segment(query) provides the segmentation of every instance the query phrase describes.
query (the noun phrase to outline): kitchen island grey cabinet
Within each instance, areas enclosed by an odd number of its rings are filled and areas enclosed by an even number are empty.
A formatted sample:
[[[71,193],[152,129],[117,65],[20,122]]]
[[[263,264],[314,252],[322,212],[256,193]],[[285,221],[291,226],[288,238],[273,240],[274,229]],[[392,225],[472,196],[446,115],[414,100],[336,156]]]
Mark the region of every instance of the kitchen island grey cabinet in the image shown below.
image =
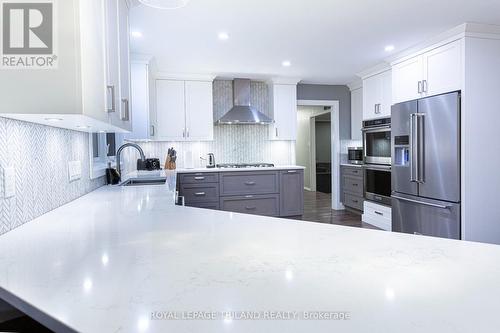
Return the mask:
[[[219,169],[206,172],[180,173],[178,177],[178,186],[179,194],[185,198],[185,205],[193,207],[213,209],[259,215],[282,217],[299,216],[303,214],[304,201],[303,197],[304,175],[303,169],[299,169],[288,168],[290,169],[236,171]]]

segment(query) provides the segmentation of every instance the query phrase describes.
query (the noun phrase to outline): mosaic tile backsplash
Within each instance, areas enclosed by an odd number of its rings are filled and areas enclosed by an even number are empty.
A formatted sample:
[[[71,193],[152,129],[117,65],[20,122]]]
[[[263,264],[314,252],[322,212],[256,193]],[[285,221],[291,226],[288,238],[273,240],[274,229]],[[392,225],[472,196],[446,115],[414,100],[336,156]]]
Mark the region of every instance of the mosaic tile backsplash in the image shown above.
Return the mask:
[[[295,141],[269,141],[268,126],[258,125],[215,125],[214,130],[214,140],[210,142],[154,142],[140,143],[147,157],[158,157],[163,161],[169,147],[174,147],[178,152],[177,168],[185,167],[184,153],[191,150],[194,161],[194,167],[206,166],[206,162],[199,159],[208,153],[215,153],[216,163],[241,163],[260,162],[273,163],[277,165],[286,165],[295,164]],[[233,107],[233,88],[231,80],[216,80],[213,85],[214,97],[214,120],[218,119]],[[266,115],[270,116],[268,85],[264,82],[251,81],[251,104]],[[127,150],[125,158],[127,169],[134,169],[138,154],[133,150]]]
[[[89,153],[88,134],[80,132],[62,129],[9,119],[0,117],[0,234],[7,232],[45,213],[79,197],[103,185],[106,181],[103,177],[90,181],[89,172]],[[16,190],[16,196],[9,198],[4,198],[3,180],[3,167],[14,167],[16,172],[15,186]],[[68,166],[68,161],[77,161],[81,161],[82,171],[81,179],[69,183]]]

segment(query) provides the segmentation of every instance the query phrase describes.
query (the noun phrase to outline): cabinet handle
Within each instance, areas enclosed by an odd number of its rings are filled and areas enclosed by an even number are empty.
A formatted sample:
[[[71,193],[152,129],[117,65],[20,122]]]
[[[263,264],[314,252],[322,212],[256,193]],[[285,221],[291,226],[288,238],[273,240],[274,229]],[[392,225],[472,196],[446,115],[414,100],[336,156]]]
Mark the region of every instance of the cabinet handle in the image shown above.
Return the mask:
[[[195,193],[195,196],[204,196],[207,194],[204,192],[199,192]]]
[[[382,216],[383,216],[383,213],[376,211],[375,212],[376,214]]]
[[[204,177],[194,177],[195,180],[203,180],[206,178]]]
[[[287,173],[293,174],[297,172],[296,170],[288,170]]]
[[[418,81],[418,93],[421,94],[422,92],[422,81]]]
[[[150,136],[155,136],[155,126],[153,125],[151,125],[151,129]]]
[[[247,181],[246,180],[245,185],[254,185],[257,183],[254,181]]]
[[[190,135],[189,132],[189,128],[186,128],[186,137],[190,138],[189,137]]]
[[[358,203],[360,201],[356,200],[352,200],[353,203]]]
[[[356,183],[354,183],[351,185],[357,187],[359,185]]]
[[[186,136],[185,129],[184,127],[182,132],[183,134],[182,135],[184,139]]]
[[[115,86],[113,85],[108,85],[107,88],[111,93],[111,107],[108,107],[107,110],[108,113],[112,113],[116,111],[115,98]]]
[[[428,87],[427,80],[423,80],[422,83],[422,92],[427,93]]]
[[[129,100],[127,99],[123,99],[121,100],[124,105],[124,111],[121,115],[121,120],[124,121],[128,121],[130,120],[129,107]]]
[[[245,198],[253,198],[253,195],[246,195]]]
[[[275,127],[275,136],[278,137],[279,136],[278,133],[278,129],[279,128]]]
[[[258,207],[252,206],[246,206],[245,209],[248,210],[254,210]]]

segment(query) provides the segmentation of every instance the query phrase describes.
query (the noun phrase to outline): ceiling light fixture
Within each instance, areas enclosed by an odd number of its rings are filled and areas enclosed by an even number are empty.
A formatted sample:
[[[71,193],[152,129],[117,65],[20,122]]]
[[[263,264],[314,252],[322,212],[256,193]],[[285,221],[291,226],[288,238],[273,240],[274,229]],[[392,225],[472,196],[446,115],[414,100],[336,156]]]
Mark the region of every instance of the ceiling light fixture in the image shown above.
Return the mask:
[[[140,0],[138,1],[147,6],[159,9],[174,9],[181,8],[187,5],[189,1],[190,0]]]
[[[137,38],[142,38],[143,36],[143,34],[141,32],[137,31],[132,31],[131,34],[132,37]]]
[[[387,45],[389,46],[386,46],[384,50],[387,52],[390,52],[394,50],[396,48],[392,45]]]
[[[291,62],[287,60],[286,60],[282,62],[282,66],[285,67],[289,67],[291,66]]]
[[[218,39],[221,40],[225,40],[229,39],[229,37],[228,33],[224,32],[220,32],[218,35]]]

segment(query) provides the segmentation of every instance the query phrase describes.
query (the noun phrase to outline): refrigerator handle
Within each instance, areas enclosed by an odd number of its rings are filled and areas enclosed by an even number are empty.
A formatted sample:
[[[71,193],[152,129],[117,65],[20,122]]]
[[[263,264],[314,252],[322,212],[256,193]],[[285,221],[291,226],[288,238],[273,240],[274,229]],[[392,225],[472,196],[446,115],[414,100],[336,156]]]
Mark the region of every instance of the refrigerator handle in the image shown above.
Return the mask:
[[[436,208],[445,209],[450,209],[451,207],[452,206],[445,205],[441,205],[427,202],[410,199],[402,197],[395,195],[391,195],[391,198],[412,203],[420,204],[421,205],[428,206]]]
[[[425,114],[421,113],[416,115],[417,135],[417,144],[418,148],[417,150],[418,160],[417,175],[418,183],[422,184],[425,183],[424,164],[424,152],[425,148],[424,129],[424,119]]]
[[[415,128],[415,118],[416,114],[414,114],[416,113],[410,114],[410,165],[410,181],[413,182],[417,182],[417,178],[415,170],[415,168],[418,163],[416,163],[415,158]]]

